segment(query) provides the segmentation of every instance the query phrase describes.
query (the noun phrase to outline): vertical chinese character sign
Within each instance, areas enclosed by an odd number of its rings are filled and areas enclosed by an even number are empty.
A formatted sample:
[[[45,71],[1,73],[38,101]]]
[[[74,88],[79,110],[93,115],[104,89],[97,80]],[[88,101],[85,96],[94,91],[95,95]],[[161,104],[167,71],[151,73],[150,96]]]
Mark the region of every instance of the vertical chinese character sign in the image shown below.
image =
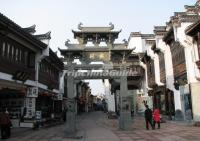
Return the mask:
[[[30,87],[29,89],[28,87],[27,95],[25,103],[25,106],[27,110],[26,118],[33,118],[35,115],[35,109],[36,97],[38,97],[38,88],[34,87]]]

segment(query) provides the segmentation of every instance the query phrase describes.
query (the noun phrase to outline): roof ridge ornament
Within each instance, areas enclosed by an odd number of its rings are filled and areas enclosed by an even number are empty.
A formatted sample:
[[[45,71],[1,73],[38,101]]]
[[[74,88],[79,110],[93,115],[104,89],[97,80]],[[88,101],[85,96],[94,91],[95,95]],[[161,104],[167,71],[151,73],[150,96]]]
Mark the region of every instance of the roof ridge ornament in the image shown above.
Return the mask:
[[[110,30],[113,30],[114,29],[114,25],[111,21],[109,24],[110,26]]]
[[[36,32],[35,27],[36,29],[36,25],[34,25],[36,24],[32,25],[28,27],[22,28],[24,30],[28,32],[28,33],[32,33],[32,34]]]
[[[25,28],[31,28],[35,29],[36,28],[36,24],[34,24],[31,26]]]
[[[107,28],[107,30],[111,30],[110,31],[114,29],[114,24],[111,22],[110,22],[108,27],[86,27],[82,26],[83,24],[81,21],[78,25],[78,29],[81,30],[85,30],[89,28]]]
[[[125,39],[122,40],[125,44],[129,42]]]
[[[128,45],[128,41],[125,39],[121,40],[125,43],[124,44],[126,47],[126,49]]]
[[[78,25],[78,29],[81,30],[84,28],[82,27],[83,23],[81,21]]]
[[[66,45],[67,47],[71,44],[69,42],[71,41],[68,39],[67,40],[65,43],[65,47]]]
[[[48,32],[43,34],[34,35],[37,39],[42,40],[47,39],[51,39],[51,31]]]

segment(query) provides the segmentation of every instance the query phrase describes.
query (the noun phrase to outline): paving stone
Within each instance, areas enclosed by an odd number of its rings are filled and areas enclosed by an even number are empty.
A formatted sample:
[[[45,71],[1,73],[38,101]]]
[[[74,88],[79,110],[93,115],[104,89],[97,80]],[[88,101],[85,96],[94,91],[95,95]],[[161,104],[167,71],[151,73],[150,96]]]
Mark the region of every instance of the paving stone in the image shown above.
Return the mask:
[[[80,118],[78,126],[82,132],[83,138],[67,138],[67,137],[64,131],[66,125],[60,125],[48,128],[42,129],[42,128],[38,130],[34,131],[29,129],[25,130],[26,129],[12,129],[12,133],[11,138],[6,141],[84,141],[139,141],[200,141],[200,128],[194,127],[187,124],[182,123],[170,122],[162,123],[161,126],[162,127],[159,131],[158,129],[154,130],[145,130],[145,122],[143,117],[135,117],[133,124],[134,129],[130,131],[122,131],[118,129],[118,120],[116,119],[108,120],[105,114],[100,112],[94,112],[96,113],[84,114],[78,118]]]

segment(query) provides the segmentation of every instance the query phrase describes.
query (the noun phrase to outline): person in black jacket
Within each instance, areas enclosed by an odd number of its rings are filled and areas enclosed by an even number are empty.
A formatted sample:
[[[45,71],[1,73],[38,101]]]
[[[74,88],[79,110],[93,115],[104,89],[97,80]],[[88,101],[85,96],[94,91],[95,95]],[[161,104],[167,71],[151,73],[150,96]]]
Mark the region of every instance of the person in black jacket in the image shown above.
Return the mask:
[[[8,113],[5,111],[7,111],[6,108],[3,108],[2,113],[0,116],[0,121],[1,135],[2,139],[6,139],[10,137],[11,131],[10,133],[10,128],[12,124]]]
[[[149,123],[151,126],[153,130],[154,128],[152,122],[152,110],[148,108],[150,107],[147,105],[144,106],[146,107],[145,114],[146,128],[148,131],[149,129]]]

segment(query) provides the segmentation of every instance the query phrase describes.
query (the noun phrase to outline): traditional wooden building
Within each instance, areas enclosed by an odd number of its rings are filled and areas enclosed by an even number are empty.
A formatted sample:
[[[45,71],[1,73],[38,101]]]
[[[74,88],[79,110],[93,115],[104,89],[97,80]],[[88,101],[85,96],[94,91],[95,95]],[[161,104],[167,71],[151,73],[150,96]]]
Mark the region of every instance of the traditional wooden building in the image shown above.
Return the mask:
[[[42,118],[51,118],[51,114],[54,114],[55,118],[61,118],[62,112],[62,101],[63,99],[59,89],[60,83],[60,78],[63,68],[63,64],[56,54],[50,48],[49,53],[49,55],[42,59],[39,65],[39,84],[40,86],[38,92],[38,97],[36,100],[36,110],[38,111],[42,110]]]
[[[28,90],[30,88],[36,88],[36,81],[35,58],[37,53],[42,51],[46,49],[48,45],[47,45],[42,42],[38,40],[30,34],[28,32],[6,17],[2,14],[0,14],[0,52],[1,56],[0,67],[0,97],[1,107],[6,107],[10,114],[14,126],[19,126],[20,118],[29,112],[30,115],[33,115],[34,111],[32,109],[28,110],[23,110],[27,103],[26,99]],[[34,107],[34,104],[29,104],[30,107]]]
[[[89,99],[91,94],[91,90],[89,86],[89,82],[80,81],[80,82],[76,84],[77,100],[77,113],[88,112],[93,109],[91,109],[92,107],[92,103],[90,103]]]
[[[185,12],[176,12],[175,11],[174,16],[171,17],[169,22],[167,24],[166,32],[163,38],[163,40],[166,44],[166,48],[170,48],[171,55],[172,61],[173,71],[174,83],[173,81],[174,87],[176,89],[173,90],[174,94],[175,104],[175,111],[176,109],[175,117],[176,119],[180,119],[191,120],[192,118],[192,102],[191,98],[192,94],[191,86],[193,83],[197,83],[198,81],[195,77],[194,73],[195,73],[196,64],[193,61],[194,57],[193,59],[194,50],[192,47],[191,41],[188,38],[185,33],[185,30],[193,23],[197,21],[200,17],[197,13],[199,8],[198,9],[198,5],[194,5],[196,6],[185,6]]]
[[[155,43],[153,47],[152,45],[152,51],[153,49],[154,53],[158,54],[159,59],[160,77],[160,82],[164,84],[160,87],[161,91],[162,106],[161,111],[163,111],[163,114],[168,115],[170,119],[174,116],[175,112],[174,101],[174,95],[173,91],[174,89],[174,85],[171,83],[174,81],[173,78],[173,71],[172,66],[171,53],[168,46],[164,43],[162,39],[166,33],[166,26],[155,26],[154,29],[155,38],[156,42]]]
[[[152,99],[154,99],[154,92],[152,87],[155,86],[156,82],[155,72],[155,68],[154,57],[150,48],[151,48],[152,44],[156,43],[155,42],[154,38],[155,38],[153,34],[143,34],[139,32],[132,32],[130,35],[129,39],[129,43],[128,48],[134,48],[137,54],[141,54],[140,58],[142,62],[140,62],[140,64],[143,68],[145,70],[145,74],[141,83],[141,89],[143,90],[139,90],[137,95],[139,100],[144,98],[144,100],[145,102],[147,98],[148,99],[147,104],[151,107],[149,108],[153,108]],[[141,107],[139,111],[138,112],[144,111],[145,109],[145,107],[139,106]],[[143,104],[139,103],[136,104],[139,105],[144,105],[144,102]]]
[[[197,39],[197,34],[194,34],[195,24],[198,25],[198,22],[193,25],[190,25],[200,18],[197,14],[199,12],[198,3],[194,6],[185,6],[186,10],[185,12],[175,12],[174,16],[172,16],[170,20],[167,24],[167,26],[155,26],[154,30],[155,38],[155,44],[151,48],[154,53],[154,69],[158,71],[155,74],[155,85],[153,86],[150,85],[152,76],[148,72],[150,72],[151,61],[147,62],[147,67],[148,85],[152,89],[148,91],[152,93],[156,96],[153,99],[153,104],[155,108],[158,105],[162,112],[164,110],[166,114],[171,115],[175,115],[175,119],[186,120],[191,120],[192,116],[192,109],[197,106],[191,101],[192,94],[196,97],[195,93],[198,86],[197,72],[196,70],[198,63],[198,58],[195,65],[194,60],[193,54],[199,55],[195,53],[197,49],[191,46]],[[193,42],[185,35],[185,30],[186,28],[186,33],[194,39]],[[147,51],[147,54],[144,56],[143,61],[148,59],[148,54],[151,53]],[[195,115],[197,120],[198,114],[197,110],[195,110],[196,114]],[[159,104],[156,103],[160,100]],[[158,62],[156,60],[158,56]]]
[[[42,35],[32,35],[35,31],[35,25],[27,28],[23,28],[18,25],[8,18],[2,14],[0,14],[0,78],[0,108],[6,107],[9,112],[14,126],[33,126],[32,122],[33,123],[36,118],[41,118],[39,113],[43,113],[43,111],[37,102],[41,95],[45,93],[47,94],[51,94],[51,99],[59,94],[59,74],[63,68],[63,64],[56,55],[49,47],[50,33]],[[38,107],[40,107],[40,111],[38,111]]]
[[[200,88],[200,69],[200,20],[198,20],[198,21],[188,27],[185,31],[185,32],[190,40],[191,41],[190,44],[193,51],[193,63],[196,63],[196,67],[193,69],[195,69],[193,74],[198,81],[196,82],[191,83],[190,86],[191,95],[192,103],[192,109],[193,117],[194,121],[200,121],[200,117],[199,102],[198,102],[200,98],[199,90]]]
[[[162,114],[166,114],[167,113],[166,109],[167,105],[166,101],[166,97],[165,78],[165,64],[162,64],[164,60],[163,55],[161,52],[156,46],[155,36],[152,36],[155,38],[151,39],[147,39],[145,42],[145,44],[147,51],[145,54],[144,59],[146,60],[147,72],[148,88],[149,88],[148,92],[149,96],[152,96],[153,106],[153,108],[158,108],[160,109]]]

